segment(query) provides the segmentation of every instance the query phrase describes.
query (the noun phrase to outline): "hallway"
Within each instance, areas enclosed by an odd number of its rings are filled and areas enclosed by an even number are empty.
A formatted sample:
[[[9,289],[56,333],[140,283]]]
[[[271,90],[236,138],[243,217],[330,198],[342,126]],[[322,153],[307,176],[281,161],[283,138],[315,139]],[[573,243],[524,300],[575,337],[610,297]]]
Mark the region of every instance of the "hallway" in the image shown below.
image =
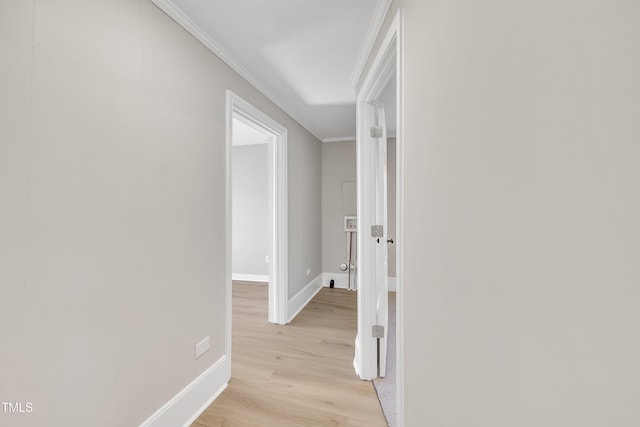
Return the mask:
[[[248,282],[233,282],[233,334],[232,377],[228,389],[191,425],[197,427],[232,426],[387,426],[372,383],[359,380],[353,371],[354,340],[356,332],[356,294],[347,290],[323,288],[307,307],[287,326],[267,324],[267,286]]]

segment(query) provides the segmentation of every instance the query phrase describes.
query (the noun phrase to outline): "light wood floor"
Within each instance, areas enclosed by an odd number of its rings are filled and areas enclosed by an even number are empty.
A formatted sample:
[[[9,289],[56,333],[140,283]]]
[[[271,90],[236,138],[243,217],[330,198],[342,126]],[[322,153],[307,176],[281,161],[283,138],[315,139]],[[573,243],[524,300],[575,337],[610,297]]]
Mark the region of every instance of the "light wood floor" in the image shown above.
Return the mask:
[[[356,294],[347,290],[323,288],[303,311],[287,327],[267,323],[267,285],[234,281],[232,377],[228,387],[221,395],[195,422],[191,427],[238,426],[353,426],[374,427],[387,425],[372,383],[359,380],[356,376],[352,365],[356,330]]]

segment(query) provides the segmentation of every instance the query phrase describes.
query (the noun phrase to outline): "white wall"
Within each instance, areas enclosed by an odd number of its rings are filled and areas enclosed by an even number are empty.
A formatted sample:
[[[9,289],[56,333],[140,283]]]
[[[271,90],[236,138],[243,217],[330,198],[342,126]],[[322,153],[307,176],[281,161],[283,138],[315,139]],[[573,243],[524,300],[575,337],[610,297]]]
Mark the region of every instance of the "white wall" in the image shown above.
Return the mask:
[[[268,265],[265,261],[265,256],[269,254],[271,226],[269,211],[269,183],[268,160],[268,144],[253,144],[233,147],[232,160],[232,225],[232,274],[265,276],[269,274]]]
[[[0,395],[3,401],[33,401],[33,413],[11,416],[0,412],[0,424],[16,426],[131,426],[139,424],[223,355],[225,338],[224,310],[225,292],[225,125],[226,89],[231,89],[289,129],[290,281],[292,290],[307,284],[302,269],[309,265],[319,272],[320,208],[320,143],[147,0],[56,1],[6,0],[0,4],[0,204],[0,324],[4,325],[0,348]],[[194,345],[205,336],[211,336],[211,351],[194,361]]]
[[[624,1],[444,1],[395,0],[387,24],[399,6],[405,7],[405,89],[406,135],[404,156],[405,226],[404,290],[406,426],[532,426],[640,426],[640,340],[640,286],[640,102],[640,3]]]

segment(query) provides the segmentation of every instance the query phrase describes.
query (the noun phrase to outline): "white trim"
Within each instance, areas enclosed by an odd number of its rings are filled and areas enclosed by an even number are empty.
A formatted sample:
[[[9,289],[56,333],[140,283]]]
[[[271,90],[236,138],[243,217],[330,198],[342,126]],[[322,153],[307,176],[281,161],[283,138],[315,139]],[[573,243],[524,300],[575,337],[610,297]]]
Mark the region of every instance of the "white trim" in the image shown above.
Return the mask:
[[[285,324],[287,317],[288,287],[288,179],[287,131],[285,127],[277,137],[273,157],[273,166],[276,170],[274,187],[275,193],[272,197],[273,205],[272,212],[276,238],[272,242],[271,253],[276,257],[270,257],[269,267],[273,281],[278,286],[271,286],[276,290],[273,296],[278,302],[274,310],[275,316],[273,323]]]
[[[360,363],[360,358],[356,356],[354,359],[353,364],[356,374],[358,377],[362,377],[361,372],[362,374],[362,369]],[[361,353],[360,348],[359,348],[361,340],[360,340],[358,335],[355,336],[354,342],[355,354],[357,355]]]
[[[290,108],[283,102],[261,81],[251,73],[237,60],[229,53],[215,40],[201,28],[178,7],[170,0],[150,0],[160,9],[214,54],[217,56],[234,71],[286,113],[319,140],[321,139],[302,118],[295,109]]]
[[[287,154],[287,129],[283,126],[228,89],[227,94],[227,154],[226,159],[227,183],[226,188],[227,194],[226,201],[227,219],[226,223],[227,249],[227,254],[231,254],[232,228],[231,196],[232,140],[232,119],[237,118],[274,136],[269,144],[269,171],[270,179],[269,214],[272,234],[269,258],[269,319],[270,323],[286,324],[287,318],[288,286],[288,215]],[[232,316],[231,309],[232,305],[231,296],[232,290],[231,257],[227,256],[227,308],[226,312],[228,341],[227,354],[231,352],[231,322]]]
[[[373,48],[378,35],[380,31],[389,8],[391,4],[392,0],[378,0],[368,31],[363,44],[360,50],[356,64],[351,76],[351,82],[352,86],[356,87],[360,79],[368,58],[370,57]]]
[[[377,374],[377,349],[376,344],[370,334],[371,326],[376,324],[375,294],[368,292],[364,284],[372,283],[374,276],[371,270],[373,252],[368,231],[371,225],[371,213],[372,209],[370,199],[372,178],[366,175],[372,173],[371,150],[368,144],[363,142],[367,138],[365,131],[370,125],[368,115],[361,110],[368,108],[358,96],[357,107],[357,130],[358,138],[356,142],[357,198],[358,231],[357,236],[357,270],[360,274],[357,280],[357,288],[361,290],[358,294],[358,313],[357,328],[358,332],[356,340],[354,363],[357,367],[356,371],[362,380],[373,380]]]
[[[333,278],[334,282],[334,288],[344,289],[348,289],[349,279],[348,273],[341,273],[323,272],[322,275],[322,283],[324,287],[330,287],[330,282]],[[352,286],[356,279],[356,274],[353,270],[351,274],[351,278]]]
[[[313,298],[322,288],[322,274],[320,274],[309,283],[288,302],[288,313],[291,313],[287,323],[291,322]]]
[[[355,141],[357,137],[353,136],[350,136],[352,137],[338,137],[326,138],[322,139],[322,142],[325,143],[342,142],[346,142]]]
[[[367,149],[363,136],[366,129],[366,115],[363,107],[364,103],[374,100],[380,93],[395,70],[397,82],[396,97],[397,108],[396,117],[397,126],[396,139],[396,254],[397,327],[396,344],[397,381],[396,386],[396,424],[401,427],[405,425],[404,388],[404,240],[404,100],[404,10],[399,8],[392,22],[357,96],[358,137],[357,144],[358,192],[358,229],[366,230],[365,218],[369,217],[370,206],[367,182],[371,177],[372,164],[367,163]],[[356,345],[356,356],[354,362],[354,366],[361,379],[372,377],[373,368],[372,363],[375,359],[375,347],[369,333],[372,317],[375,313],[373,302],[365,289],[359,285],[368,278],[364,264],[370,255],[370,241],[366,244],[363,236],[368,233],[358,233],[358,272],[358,283],[361,290],[358,294],[358,335]]]
[[[398,427],[405,427],[405,412],[404,381],[405,375],[404,352],[405,344],[404,291],[404,213],[405,199],[404,195],[405,181],[404,165],[405,125],[404,102],[405,85],[404,66],[404,10],[400,7],[395,18],[398,22],[397,27],[397,38],[396,42],[397,48],[396,56],[397,66],[397,78],[396,101],[397,105],[396,122],[397,127],[396,138],[396,249],[396,422]]]
[[[374,174],[374,156],[368,140],[368,131],[371,118],[369,112],[371,108],[368,103],[375,100],[381,93],[395,71],[400,76],[396,54],[399,26],[399,13],[393,21],[367,74],[357,97],[357,186],[358,229],[367,231],[358,232],[357,246],[358,256],[357,264],[358,273],[358,337],[360,341],[360,354],[355,355],[361,370],[360,375],[362,379],[370,380],[377,376],[377,351],[376,340],[370,335],[371,326],[376,324],[377,313],[375,301],[377,296],[371,287],[361,285],[365,283],[373,283],[374,272],[371,267],[375,265],[375,244],[369,233],[373,211],[372,199]],[[396,147],[402,144],[401,130],[398,126]],[[402,114],[402,104],[398,102],[397,114]],[[397,216],[397,224],[402,220]],[[399,86],[401,77],[398,77]]]
[[[226,97],[226,136],[225,165],[226,169],[225,176],[226,181],[225,190],[225,229],[226,251],[225,274],[225,353],[229,360],[229,377],[231,373],[232,331],[232,311],[233,303],[232,296],[233,292],[232,285],[232,188],[232,170],[231,172],[233,141],[233,104],[230,93],[227,90]]]
[[[225,354],[222,357],[193,381],[144,421],[139,427],[171,427],[182,426],[187,427],[191,425],[218,396],[226,389],[229,379],[229,360]]]
[[[262,275],[240,274],[234,274],[236,273],[232,274],[232,280],[235,281],[261,282],[265,282],[268,283],[269,281],[269,276],[267,275]]]

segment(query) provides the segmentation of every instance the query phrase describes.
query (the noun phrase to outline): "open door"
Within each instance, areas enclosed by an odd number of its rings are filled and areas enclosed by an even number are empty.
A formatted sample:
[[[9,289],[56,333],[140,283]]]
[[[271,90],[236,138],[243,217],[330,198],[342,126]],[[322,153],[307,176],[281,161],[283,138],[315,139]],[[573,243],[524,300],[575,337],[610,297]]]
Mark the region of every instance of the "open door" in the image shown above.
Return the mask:
[[[358,151],[358,254],[358,334],[356,338],[354,366],[360,378],[367,380],[386,375],[387,338],[388,332],[388,277],[387,214],[387,137],[384,108],[383,104],[378,102],[363,102],[358,105],[362,121],[358,131],[360,144]]]
[[[396,316],[397,321],[396,336],[395,352],[396,386],[396,424],[400,427],[404,426],[404,296],[403,249],[404,175],[404,124],[403,9],[399,7],[357,92],[357,135],[356,144],[357,162],[358,238],[358,333],[356,339],[354,365],[357,375],[364,381],[387,375],[388,298],[387,243],[396,244],[396,287],[397,291]],[[385,113],[395,117],[395,132],[389,131],[396,137],[396,173],[395,234],[396,242],[389,241],[387,227],[386,193],[387,131],[385,124]],[[395,80],[395,96],[384,93],[393,77]],[[382,227],[372,229],[375,224]]]
[[[372,329],[374,337],[377,341],[377,376],[382,377],[386,375],[387,342],[388,330],[388,243],[387,232],[388,228],[387,219],[387,135],[384,108],[384,104],[374,104],[374,122],[371,128],[371,138],[374,161],[374,186],[373,190],[374,210],[374,225],[372,225],[372,237],[375,241],[375,290],[376,322]]]

